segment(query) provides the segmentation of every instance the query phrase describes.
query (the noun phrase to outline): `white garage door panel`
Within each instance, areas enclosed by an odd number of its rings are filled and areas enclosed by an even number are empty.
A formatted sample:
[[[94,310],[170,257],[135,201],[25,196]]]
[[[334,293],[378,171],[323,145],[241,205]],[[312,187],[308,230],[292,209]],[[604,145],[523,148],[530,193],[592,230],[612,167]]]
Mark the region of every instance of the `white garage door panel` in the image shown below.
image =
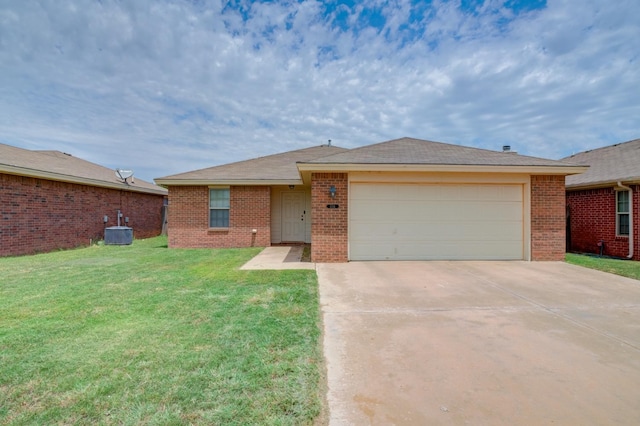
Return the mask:
[[[441,223],[428,227],[423,227],[421,232],[416,232],[416,224],[410,223],[391,224],[387,223],[359,223],[353,224],[352,234],[361,235],[359,240],[372,245],[377,241],[392,242],[398,239],[409,241],[424,241],[425,239],[437,241],[468,241],[478,234],[476,228],[480,226],[484,227],[484,231],[480,237],[479,241],[516,241],[521,242],[519,235],[522,226],[520,222],[489,223],[485,222],[479,223]]]
[[[392,211],[396,222],[422,222],[425,216],[442,220],[457,221],[487,221],[481,217],[477,219],[477,212],[492,210],[498,211],[501,218],[513,218],[521,222],[522,208],[522,202],[499,202],[477,201],[473,202],[456,200],[452,201],[435,200],[431,201],[417,201],[413,200],[407,201],[398,200],[390,201],[371,201],[367,200],[350,207],[352,216],[360,221],[383,222],[389,220],[379,213]],[[402,208],[398,208],[401,204]]]
[[[523,185],[433,185],[352,183],[350,190],[350,217],[349,230],[350,260],[416,259],[523,259]]]
[[[511,201],[522,201],[522,185],[429,185],[407,184],[367,184],[353,183],[351,189],[351,194],[361,200],[370,200],[374,201],[385,200],[397,200],[401,201],[412,200],[456,200],[503,201],[507,199]]]
[[[443,242],[426,245],[407,243],[400,245],[368,244],[352,247],[352,250],[356,250],[359,253],[358,258],[351,260],[496,260],[496,253],[501,251],[522,252],[521,242],[514,242],[510,243],[500,242],[468,242],[461,246],[459,243]],[[521,257],[514,258],[505,256],[502,260],[521,259]],[[418,258],[415,253],[421,253]]]

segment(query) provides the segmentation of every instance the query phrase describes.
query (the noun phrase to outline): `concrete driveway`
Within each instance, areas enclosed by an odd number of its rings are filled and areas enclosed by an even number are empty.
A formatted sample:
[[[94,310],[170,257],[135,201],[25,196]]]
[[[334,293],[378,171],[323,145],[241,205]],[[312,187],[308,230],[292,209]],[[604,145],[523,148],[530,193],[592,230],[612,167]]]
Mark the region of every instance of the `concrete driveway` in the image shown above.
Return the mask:
[[[345,264],[317,264],[324,323],[324,345],[327,364],[329,417],[331,425],[533,424],[640,424],[640,282],[562,263],[550,262],[354,262]]]

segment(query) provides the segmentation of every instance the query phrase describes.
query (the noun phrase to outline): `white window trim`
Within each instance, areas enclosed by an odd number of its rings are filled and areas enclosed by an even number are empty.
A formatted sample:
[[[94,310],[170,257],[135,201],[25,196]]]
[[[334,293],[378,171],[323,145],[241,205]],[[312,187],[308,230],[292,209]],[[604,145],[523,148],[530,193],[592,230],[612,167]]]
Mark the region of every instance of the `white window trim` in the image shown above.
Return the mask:
[[[229,229],[229,222],[226,227],[210,227],[211,221],[211,210],[225,210],[229,211],[229,216],[228,220],[230,221],[230,186],[211,186],[207,189],[209,189],[209,194],[208,199],[209,197],[208,214],[208,221],[209,229],[216,230],[225,230]],[[211,208],[211,190],[229,190],[229,206],[225,208]]]
[[[616,208],[616,237],[629,237],[629,233],[625,234],[620,234],[620,216],[625,215],[630,218],[630,210],[631,206],[629,205],[630,201],[630,194],[628,190],[617,190],[615,200]],[[627,201],[628,209],[625,213],[618,210],[619,206],[619,197],[618,199],[620,193],[628,193]],[[633,226],[630,222],[628,226]]]

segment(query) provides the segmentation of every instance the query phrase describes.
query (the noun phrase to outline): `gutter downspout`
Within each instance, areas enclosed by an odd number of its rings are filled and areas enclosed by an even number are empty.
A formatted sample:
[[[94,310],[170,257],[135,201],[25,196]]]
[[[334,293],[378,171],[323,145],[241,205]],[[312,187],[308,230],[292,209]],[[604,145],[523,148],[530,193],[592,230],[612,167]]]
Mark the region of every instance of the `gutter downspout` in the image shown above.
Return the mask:
[[[624,189],[629,191],[629,225],[630,223],[629,230],[629,253],[627,257],[628,259],[632,259],[634,254],[634,239],[633,230],[634,226],[633,217],[633,191],[631,187],[625,186],[618,180],[617,184],[619,188]]]

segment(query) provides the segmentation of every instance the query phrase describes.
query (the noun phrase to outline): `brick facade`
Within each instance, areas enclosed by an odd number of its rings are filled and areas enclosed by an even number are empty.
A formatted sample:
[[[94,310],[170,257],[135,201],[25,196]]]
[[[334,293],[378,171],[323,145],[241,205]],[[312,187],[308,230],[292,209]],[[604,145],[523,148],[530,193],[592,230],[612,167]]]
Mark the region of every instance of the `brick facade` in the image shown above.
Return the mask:
[[[566,240],[565,191],[565,176],[539,176],[533,175],[531,179],[531,259],[535,261],[564,261]]]
[[[348,262],[348,173],[312,173],[311,182],[312,216],[312,233],[311,256],[312,262]],[[329,190],[332,185],[337,189],[335,198],[330,197]],[[337,204],[339,208],[326,208],[330,204]]]
[[[270,186],[230,186],[230,208],[229,229],[209,229],[209,188],[205,186],[171,186],[169,192],[169,247],[176,248],[206,248],[261,247],[269,246],[271,241],[270,228],[271,213],[270,196]],[[251,232],[255,229],[256,233]]]
[[[568,250],[587,253],[600,253],[599,241],[603,241],[603,254],[608,256],[625,257],[629,254],[629,236],[616,236],[616,192],[614,187],[590,189],[567,192],[567,206],[569,214],[569,227],[568,231],[570,244]],[[640,186],[631,186],[633,193],[633,233],[635,241],[639,241],[638,237],[640,230],[640,194],[638,193]],[[640,260],[640,248],[636,245],[634,249],[634,260]]]
[[[230,226],[226,230],[209,229],[209,188],[205,186],[171,186],[169,193],[169,246],[175,248],[186,247],[212,248],[266,246],[271,245],[270,224],[271,215],[270,186],[231,186],[230,191]],[[311,210],[312,228],[311,261],[324,263],[348,262],[348,173],[311,173]],[[535,261],[559,261],[564,259],[565,249],[565,193],[564,176],[531,176],[531,258]],[[331,186],[336,186],[336,198],[331,198],[328,191]],[[337,204],[339,208],[326,208],[331,204]]]
[[[90,245],[90,241],[103,240],[105,227],[117,225],[117,210],[121,210],[123,216],[129,218],[128,226],[133,228],[135,238],[147,238],[159,235],[162,229],[162,212],[164,196],[75,184],[14,175],[0,174],[0,256],[22,255]],[[107,214],[109,221],[106,225],[102,219]]]

